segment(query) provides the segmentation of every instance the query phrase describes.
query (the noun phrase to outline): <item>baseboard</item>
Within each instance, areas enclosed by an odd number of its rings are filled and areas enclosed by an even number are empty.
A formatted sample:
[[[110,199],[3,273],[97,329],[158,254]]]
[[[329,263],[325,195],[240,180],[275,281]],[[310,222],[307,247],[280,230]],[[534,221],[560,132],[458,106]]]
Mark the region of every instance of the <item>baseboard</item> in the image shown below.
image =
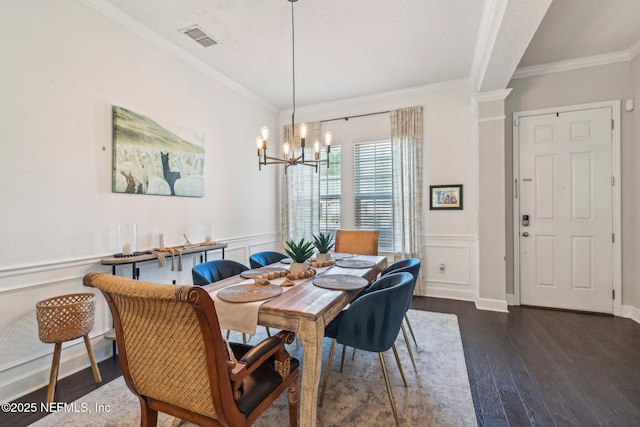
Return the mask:
[[[636,307],[629,305],[623,305],[621,308],[621,317],[623,317],[631,319],[640,324],[640,309]]]
[[[507,305],[510,306],[516,305],[515,300],[515,295],[513,294],[506,294],[505,297],[506,297]]]
[[[494,299],[482,298],[478,297],[475,302],[477,308],[483,310],[501,312],[508,313],[508,305],[506,300],[498,300]]]
[[[31,370],[26,371],[22,375],[13,377],[7,382],[0,385],[0,402],[9,402],[34,391],[42,388],[48,386],[50,374],[52,353],[42,357],[47,362],[38,363],[38,366]],[[90,363],[83,340],[79,339],[75,344],[62,348],[58,380],[90,367]],[[101,335],[91,338],[91,342],[92,348],[96,362],[98,363],[112,356],[112,341],[105,339],[103,333]],[[51,349],[53,353],[53,343]]]
[[[454,290],[445,288],[429,287],[427,284],[426,292],[425,296],[432,297],[450,299],[466,301],[476,301],[476,296],[475,292],[467,290]]]

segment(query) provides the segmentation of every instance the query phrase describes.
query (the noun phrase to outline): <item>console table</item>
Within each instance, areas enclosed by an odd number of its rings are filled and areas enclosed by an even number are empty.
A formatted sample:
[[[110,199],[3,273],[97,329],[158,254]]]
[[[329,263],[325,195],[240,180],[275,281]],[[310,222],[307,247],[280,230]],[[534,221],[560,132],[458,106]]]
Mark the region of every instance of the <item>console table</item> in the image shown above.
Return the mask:
[[[135,281],[139,279],[139,272],[135,265],[140,262],[159,261],[155,252],[151,252],[133,256],[108,257],[100,260],[102,265],[112,265],[112,274],[116,276],[116,270],[117,266],[132,265],[132,277]],[[225,249],[229,245],[225,243],[216,242],[209,245],[203,244],[191,246],[170,247],[176,251],[179,250],[182,255],[200,253],[204,255],[204,262],[207,262],[207,254],[211,251],[220,250],[222,255],[223,260],[225,256]],[[105,334],[105,338],[113,341],[113,358],[115,361],[116,355],[116,351],[115,330],[113,328]],[[171,256],[171,252],[163,252],[165,258]]]
[[[158,258],[155,252],[153,253],[145,253],[134,256],[110,257],[101,259],[101,265],[112,265],[112,274],[116,276],[116,267],[131,264],[132,266],[132,278],[135,280],[139,279],[139,273],[136,264],[140,262],[153,261],[157,262]],[[229,244],[216,242],[209,245],[198,245],[182,247],[172,247],[177,252],[179,250],[182,255],[201,253],[204,255],[204,260],[206,263],[208,251],[221,250],[223,260],[225,256],[225,249]],[[171,256],[170,252],[161,252],[166,257]]]

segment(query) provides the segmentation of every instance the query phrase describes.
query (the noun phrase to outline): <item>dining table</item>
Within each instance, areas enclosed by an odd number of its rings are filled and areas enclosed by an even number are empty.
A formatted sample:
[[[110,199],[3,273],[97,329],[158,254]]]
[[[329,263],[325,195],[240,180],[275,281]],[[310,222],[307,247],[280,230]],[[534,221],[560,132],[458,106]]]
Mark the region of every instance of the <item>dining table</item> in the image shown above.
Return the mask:
[[[315,426],[317,417],[318,392],[320,383],[325,326],[339,314],[341,310],[359,294],[362,290],[337,290],[313,285],[317,275],[309,278],[295,281],[295,285],[283,293],[261,304],[258,313],[258,325],[290,331],[296,333],[302,345],[303,357],[301,363],[301,377],[299,390],[300,404],[300,426],[305,427]],[[334,265],[326,269],[318,269],[322,275],[352,275],[365,278],[369,282],[373,282],[388,264],[386,256],[355,255],[347,259],[362,261],[361,269],[353,266],[343,267]],[[246,279],[238,275],[204,286],[210,294],[224,288],[242,283]],[[288,264],[276,263],[268,267],[289,268]]]

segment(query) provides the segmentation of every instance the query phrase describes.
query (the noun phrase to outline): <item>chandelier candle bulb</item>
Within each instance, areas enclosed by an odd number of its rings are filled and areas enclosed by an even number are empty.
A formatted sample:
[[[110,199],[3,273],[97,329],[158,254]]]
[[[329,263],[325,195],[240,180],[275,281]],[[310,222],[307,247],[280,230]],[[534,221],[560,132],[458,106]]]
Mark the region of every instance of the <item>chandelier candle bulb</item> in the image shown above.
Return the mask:
[[[256,139],[256,143],[258,151],[258,156],[261,157],[262,155],[263,144],[263,140],[261,137],[257,137]]]
[[[303,124],[300,124],[300,129],[301,143],[301,147],[304,148],[305,147],[305,143],[307,131],[307,126],[305,123],[301,123]]]

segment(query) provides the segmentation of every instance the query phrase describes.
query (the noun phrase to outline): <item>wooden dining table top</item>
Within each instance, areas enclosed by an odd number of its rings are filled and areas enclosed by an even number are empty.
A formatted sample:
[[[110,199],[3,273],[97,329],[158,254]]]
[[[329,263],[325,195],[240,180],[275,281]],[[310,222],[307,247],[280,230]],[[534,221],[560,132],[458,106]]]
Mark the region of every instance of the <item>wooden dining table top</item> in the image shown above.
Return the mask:
[[[336,305],[343,306],[357,296],[360,290],[347,291],[326,289],[314,285],[313,281],[317,275],[310,278],[295,281],[295,285],[282,294],[263,303],[260,308],[260,315],[288,316],[294,318],[305,318],[311,320],[316,320],[320,318],[332,307]],[[377,276],[388,264],[385,256],[355,255],[352,259],[374,261],[376,266],[367,268],[347,268],[334,265],[319,274],[332,274],[351,275],[363,277],[370,282],[376,280]],[[204,286],[204,289],[210,293],[225,287],[244,282],[248,280],[238,275]],[[289,268],[288,264],[276,263],[268,266],[273,267]]]

